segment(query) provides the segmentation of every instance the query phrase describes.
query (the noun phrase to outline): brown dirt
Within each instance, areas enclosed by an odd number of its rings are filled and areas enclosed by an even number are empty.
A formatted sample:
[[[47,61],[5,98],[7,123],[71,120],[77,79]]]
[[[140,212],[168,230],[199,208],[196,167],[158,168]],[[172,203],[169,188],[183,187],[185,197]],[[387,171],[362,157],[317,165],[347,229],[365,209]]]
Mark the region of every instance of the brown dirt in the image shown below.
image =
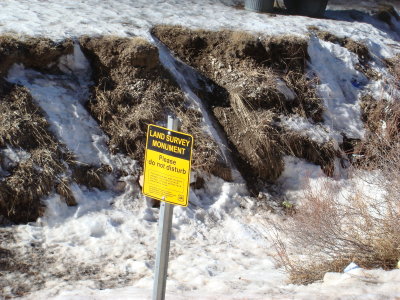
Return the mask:
[[[196,136],[193,152],[193,169],[206,170],[218,175],[216,165],[225,165],[219,153],[217,146],[200,128],[201,117],[198,112],[188,107],[185,99],[181,91],[168,73],[161,65],[159,61],[157,48],[142,38],[121,38],[108,36],[94,38],[86,37],[80,38],[81,47],[91,62],[95,77],[95,85],[93,89],[93,96],[88,106],[89,111],[98,121],[103,130],[110,136],[109,146],[112,152],[120,151],[130,155],[141,164],[144,158],[145,138],[148,124],[155,124],[161,122],[166,122],[167,114],[171,113],[182,120],[181,129]]]
[[[73,49],[73,44],[72,40],[68,39],[61,42],[55,42],[49,39],[43,38],[36,38],[28,37],[20,38],[10,35],[3,36],[0,36],[0,77],[6,76],[8,69],[15,63],[21,63],[28,68],[33,68],[42,71],[56,70],[56,62],[60,56],[71,53]]]
[[[198,82],[200,86],[210,85],[213,91],[196,90],[200,97],[205,100],[228,137],[229,145],[239,170],[247,181],[251,190],[256,191],[257,181],[274,181],[281,173],[283,169],[282,155],[286,153],[294,153],[299,156],[323,165],[331,165],[333,154],[327,151],[323,154],[310,153],[321,150],[321,145],[309,148],[310,142],[295,137],[299,135],[291,135],[294,140],[289,143],[285,140],[277,123],[277,116],[295,113],[318,121],[322,121],[322,102],[316,95],[311,82],[303,75],[307,57],[307,41],[293,36],[272,37],[261,39],[245,32],[192,30],[178,26],[157,26],[152,29],[152,34],[167,46],[179,59],[200,71],[204,78]],[[277,80],[282,80],[295,94],[295,99],[289,101],[276,87]]]

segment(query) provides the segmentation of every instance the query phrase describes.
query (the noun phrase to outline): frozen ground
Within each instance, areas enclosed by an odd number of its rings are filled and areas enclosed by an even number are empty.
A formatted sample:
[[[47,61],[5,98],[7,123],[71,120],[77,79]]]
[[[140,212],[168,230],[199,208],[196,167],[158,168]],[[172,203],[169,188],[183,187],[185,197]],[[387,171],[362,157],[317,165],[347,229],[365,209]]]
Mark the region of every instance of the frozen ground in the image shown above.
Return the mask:
[[[84,59],[77,50],[74,57],[64,58],[62,62],[72,68],[61,76],[49,76],[15,65],[8,75],[8,80],[25,85],[48,116],[53,132],[83,161],[99,164],[106,161],[133,174],[124,178],[124,188],[105,191],[91,191],[74,184],[72,190],[79,205],[75,207],[67,207],[56,194],[46,199],[47,209],[44,217],[35,223],[13,227],[16,249],[21,257],[29,260],[32,247],[38,247],[43,260],[38,271],[41,285],[22,277],[17,280],[41,289],[25,297],[28,299],[149,299],[151,294],[158,214],[158,209],[152,208],[140,194],[136,183],[135,162],[122,158],[110,157],[104,146],[105,136],[83,108],[84,94],[90,84],[84,74],[89,71]],[[400,295],[400,269],[389,272],[378,270],[354,270],[349,273],[328,273],[323,281],[307,286],[287,285],[287,273],[273,265],[274,252],[269,237],[269,222],[281,222],[280,217],[270,212],[266,201],[248,197],[246,189],[240,181],[228,183],[216,178],[209,178],[204,188],[191,193],[191,204],[185,209],[178,207],[174,209],[173,236],[166,299],[398,299]],[[347,36],[367,44],[374,57],[372,68],[387,76],[378,58],[390,57],[399,52],[399,24],[395,19],[392,27],[373,18],[365,12],[372,1],[362,3],[363,11],[358,12],[355,19],[349,8],[355,3],[333,1],[327,13],[328,19],[314,19],[294,16],[257,14],[233,7],[231,2],[214,0],[134,1],[29,1],[3,0],[0,6],[0,32],[44,36],[57,39],[82,35],[111,34],[125,36],[140,35],[151,39],[148,29],[157,24],[177,24],[198,28],[218,29],[225,28],[245,30],[261,34],[308,34],[307,27],[313,25],[341,36]],[[359,59],[342,47],[312,38],[308,48],[311,58],[308,70],[320,78],[319,90],[327,108],[324,124],[315,129],[308,120],[286,120],[288,126],[311,136],[318,142],[333,138],[340,142],[342,131],[350,137],[363,137],[364,131],[359,116],[358,100],[361,94],[374,88],[384,95],[386,88],[384,82],[370,80],[353,68]],[[302,189],[307,178],[317,181],[325,177],[319,167],[288,157],[280,183],[290,197]],[[10,283],[9,288],[2,291],[3,295],[12,295],[12,286],[16,279],[4,273],[2,279]],[[172,70],[174,64],[164,57],[163,63]],[[206,130],[215,133],[205,117]],[[181,88],[188,88],[180,79]],[[183,90],[191,97],[190,90]],[[77,135],[81,143],[75,142]]]

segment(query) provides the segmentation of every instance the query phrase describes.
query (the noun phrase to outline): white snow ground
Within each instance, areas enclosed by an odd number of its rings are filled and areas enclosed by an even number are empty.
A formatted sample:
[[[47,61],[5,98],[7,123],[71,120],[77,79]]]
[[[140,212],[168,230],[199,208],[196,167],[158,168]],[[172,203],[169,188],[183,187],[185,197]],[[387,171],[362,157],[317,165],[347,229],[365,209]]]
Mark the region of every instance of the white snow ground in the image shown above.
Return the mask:
[[[272,244],[268,239],[268,226],[266,220],[280,222],[280,218],[264,209],[262,201],[248,197],[243,183],[228,183],[216,178],[209,178],[204,189],[191,193],[191,205],[187,208],[175,207],[167,292],[167,299],[396,299],[400,296],[400,269],[389,272],[378,270],[354,270],[349,273],[328,273],[323,281],[307,286],[286,285],[287,275],[280,269],[274,268]],[[75,207],[67,207],[56,194],[46,199],[47,209],[45,216],[33,224],[16,226],[17,242],[22,249],[36,242],[52,252],[60,272],[68,272],[74,268],[97,266],[99,271],[84,281],[65,281],[56,278],[47,281],[44,289],[27,296],[27,299],[149,299],[151,294],[158,211],[149,207],[145,199],[141,197],[133,175],[123,178],[126,184],[124,191],[91,191],[74,184],[72,189],[79,205]],[[307,27],[312,25],[340,36],[346,36],[367,44],[375,58],[374,69],[385,74],[378,59],[400,53],[398,23],[392,28],[362,12],[356,21],[344,5],[331,5],[327,15],[330,19],[317,19],[295,16],[284,16],[252,13],[226,5],[229,1],[208,0],[204,1],[186,0],[163,1],[147,0],[96,1],[92,0],[73,1],[3,0],[0,4],[0,33],[14,33],[23,35],[44,36],[57,39],[82,35],[111,34],[125,36],[140,35],[151,39],[148,29],[157,24],[178,24],[195,28],[219,29],[224,28],[246,30],[264,35],[277,34],[308,34]],[[357,58],[342,47],[312,38],[309,47],[311,58],[309,72],[321,78],[319,89],[327,108],[324,125],[315,132],[307,119],[300,122],[287,120],[288,126],[296,127],[320,141],[328,137],[340,141],[340,131],[351,137],[363,137],[363,129],[359,116],[358,99],[365,90],[379,87],[381,95],[386,91],[384,83],[367,81],[354,67]],[[28,87],[47,115],[54,131],[83,162],[98,164],[112,160],[104,146],[105,136],[82,107],[82,95],[89,83],[84,75],[79,81],[42,75],[35,71],[14,65],[7,80],[20,83]],[[324,176],[319,167],[289,157],[280,183],[290,192],[301,191],[305,177],[318,180]],[[125,277],[126,287],[104,290],[96,282],[117,276]],[[83,58],[76,51],[75,56],[63,61],[76,71],[88,71]],[[135,174],[135,163],[120,157],[118,167]],[[80,142],[78,148],[75,141],[78,135]],[[53,98],[47,98],[50,91]]]

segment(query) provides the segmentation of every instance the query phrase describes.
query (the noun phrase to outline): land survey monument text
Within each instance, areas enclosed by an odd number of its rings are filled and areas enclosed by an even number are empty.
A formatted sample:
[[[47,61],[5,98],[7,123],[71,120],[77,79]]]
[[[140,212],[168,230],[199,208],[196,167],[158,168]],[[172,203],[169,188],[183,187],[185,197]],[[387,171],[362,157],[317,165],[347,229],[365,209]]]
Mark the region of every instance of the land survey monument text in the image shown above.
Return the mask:
[[[177,205],[184,206],[188,206],[190,177],[191,159],[193,143],[193,138],[191,135],[171,130],[155,125],[148,125],[146,145],[144,171],[143,195],[162,201]]]

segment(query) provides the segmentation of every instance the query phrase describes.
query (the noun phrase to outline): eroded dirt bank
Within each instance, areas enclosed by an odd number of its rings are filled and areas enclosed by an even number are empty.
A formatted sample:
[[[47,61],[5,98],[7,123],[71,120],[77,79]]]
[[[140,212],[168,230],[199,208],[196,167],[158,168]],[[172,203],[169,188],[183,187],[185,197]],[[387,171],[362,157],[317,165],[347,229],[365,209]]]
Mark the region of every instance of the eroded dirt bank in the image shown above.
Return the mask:
[[[181,27],[159,26],[153,29],[153,34],[168,46],[178,57],[201,73],[198,85],[192,88],[206,104],[228,140],[230,151],[240,172],[254,193],[267,182],[274,182],[284,169],[283,156],[288,154],[303,158],[320,165],[327,174],[333,174],[333,158],[338,155],[330,143],[318,143],[280,125],[280,118],[295,115],[312,119],[316,123],[321,122],[323,107],[310,81],[304,74],[304,68],[307,57],[307,40],[290,36],[274,37],[262,40],[248,33],[224,31],[219,32],[193,31]],[[74,182],[93,188],[105,189],[104,175],[113,171],[115,179],[126,174],[109,166],[91,166],[80,163],[69,149],[55,137],[49,128],[48,118],[25,88],[5,81],[9,68],[18,63],[46,74],[64,74],[59,65],[60,58],[73,52],[74,42],[67,40],[57,43],[44,39],[27,38],[21,41],[7,35],[0,40],[1,71],[3,77],[1,84],[2,125],[0,130],[2,173],[0,203],[1,213],[13,222],[34,221],[42,212],[41,199],[53,192],[60,194],[70,206],[77,204],[69,187]],[[108,137],[108,148],[111,153],[125,153],[142,165],[147,125],[151,123],[164,123],[168,114],[176,115],[182,122],[182,130],[189,132],[195,136],[193,170],[218,175],[226,180],[231,180],[231,175],[216,143],[202,129],[203,118],[198,109],[192,107],[168,72],[161,66],[157,47],[142,38],[121,38],[108,36],[92,38],[85,36],[76,41],[89,60],[94,83],[86,107]],[[26,154],[26,159],[10,162],[4,151],[8,147],[16,148]]]
[[[250,184],[250,188],[257,190],[255,182],[266,181],[272,182],[279,177],[283,169],[283,156],[288,153],[320,165],[328,175],[333,173],[333,158],[337,155],[330,144],[319,144],[307,138],[280,126],[280,117],[285,116],[296,115],[309,118],[317,123],[322,121],[323,104],[316,95],[312,82],[305,76],[304,72],[307,56],[307,39],[290,36],[273,37],[264,39],[244,32],[191,30],[186,28],[173,26],[156,26],[152,31],[155,37],[165,44],[178,57],[184,62],[200,71],[204,77],[203,86],[212,86],[208,90],[192,87],[206,102],[228,137],[233,155],[242,174]]]

